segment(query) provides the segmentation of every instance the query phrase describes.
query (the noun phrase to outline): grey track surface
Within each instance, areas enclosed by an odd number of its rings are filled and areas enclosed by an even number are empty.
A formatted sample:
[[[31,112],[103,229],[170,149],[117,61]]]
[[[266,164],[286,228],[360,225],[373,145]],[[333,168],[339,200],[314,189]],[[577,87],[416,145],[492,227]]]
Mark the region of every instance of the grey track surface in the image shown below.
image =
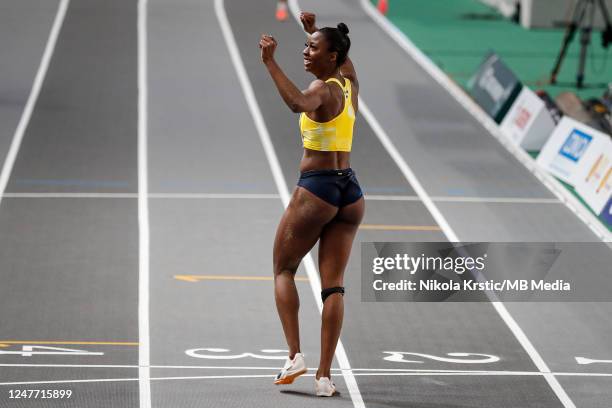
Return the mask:
[[[57,9],[58,1],[36,0],[6,0],[0,3],[0,157],[4,160],[31,89]]]
[[[497,242],[501,241],[516,242],[596,242],[597,238],[584,224],[561,203],[540,204],[494,203],[445,203],[436,204],[461,239],[467,241]]]
[[[450,352],[474,350],[477,342],[477,352],[503,356],[501,361],[485,368],[504,370],[534,370],[533,364],[491,306],[485,303],[457,306],[450,304],[429,304],[422,307],[411,304],[375,305],[359,302],[359,280],[358,243],[363,239],[359,233],[345,276],[345,285],[350,296],[345,296],[346,314],[342,337],[352,366],[374,368],[406,368],[400,364],[383,361],[384,351],[414,351],[442,357]],[[270,32],[278,38],[279,44],[277,59],[289,77],[298,82],[303,75],[299,51],[305,36],[293,22],[281,25],[274,22],[269,12],[262,12],[262,4],[246,3],[230,0],[226,2],[229,19],[266,122],[272,135],[285,134],[287,126],[281,117],[288,115],[259,59],[259,50],[251,46],[262,32]],[[370,392],[364,392],[363,397],[367,406],[402,406],[410,402],[410,393],[400,386],[387,386],[391,383],[407,383],[406,377],[400,377],[391,381],[387,378],[358,377],[357,382],[364,385]],[[531,400],[532,406],[559,406],[554,396],[542,378],[533,378],[529,381],[511,378],[506,383],[512,385],[506,397],[497,397],[509,401],[502,406],[525,407],[525,400],[513,398],[515,392],[510,390],[521,385],[523,396],[537,395],[541,397]],[[386,180],[400,172],[380,146],[378,150],[370,148],[364,162],[351,161],[358,173],[375,173],[380,180]],[[365,223],[375,216],[386,224],[402,223],[405,219],[393,217],[393,212],[385,209],[406,206],[405,211],[417,211],[417,204],[378,202],[377,210],[368,207]],[[283,152],[297,149],[293,140],[286,138],[273,140],[282,164],[285,159],[284,173],[288,183],[292,181],[292,172],[287,158],[283,159]],[[355,143],[380,144],[372,131],[363,120],[356,125]],[[421,390],[442,404],[444,396],[433,397],[441,392],[440,383],[432,382],[425,378],[416,379]],[[449,386],[446,390],[461,387],[466,380],[448,377],[445,381]],[[420,225],[430,225],[434,222],[427,213],[423,212]],[[428,361],[427,368],[448,369],[448,365]],[[420,240],[420,234],[404,234],[403,240]],[[371,234],[375,241],[384,239],[384,235]],[[376,400],[376,388],[385,396]],[[484,379],[479,378],[475,383],[482,384]],[[408,184],[399,176],[399,183]],[[362,72],[361,66],[357,65],[358,74]],[[267,7],[273,7],[274,2],[270,1]],[[443,240],[443,236],[439,234],[437,240]],[[454,391],[447,399],[453,399]]]
[[[274,304],[271,281],[227,280],[183,281],[175,275],[271,276],[272,241],[283,210],[280,199],[245,199],[231,194],[278,193],[225,44],[211,0],[148,0],[149,133],[148,138],[149,190],[153,193],[224,193],[216,197],[150,199],[150,282],[151,398],[153,407],[233,406],[274,407],[354,406],[340,373],[333,372],[341,396],[324,401],[314,398],[311,375],[290,386],[276,387],[271,383],[285,353],[264,351],[286,349]],[[133,198],[3,198],[0,207],[0,340],[23,340],[138,341],[138,201]],[[9,192],[137,192],[136,111],[136,0],[92,1],[72,2],[39,101],[27,131],[9,185]],[[549,193],[411,60],[363,13],[357,1],[301,0],[302,7],[316,11],[324,22],[346,21],[350,26],[362,95],[430,195],[445,196],[551,198]],[[359,242],[378,241],[444,241],[442,231],[393,231],[360,229],[346,273],[346,313],[342,338],[352,368],[389,369],[538,371],[490,303],[360,303]],[[249,1],[225,0],[227,14],[289,189],[295,185],[301,150],[296,116],[285,107],[259,59],[258,35],[271,32],[279,41],[277,59],[291,79],[304,89],[310,79],[300,64],[304,35],[293,20],[280,24],[273,19],[274,0]],[[373,375],[356,370],[356,379],[367,407],[561,407],[560,403],[542,376],[508,375]],[[506,305],[553,371],[605,373],[606,365],[576,366],[574,356],[610,359],[610,304],[515,303]],[[590,231],[561,204],[459,203],[440,202],[436,204],[462,239],[500,241],[595,240]],[[71,388],[76,395],[66,406],[95,407],[139,405],[136,368],[0,367],[0,382],[114,378],[130,380],[59,385],[38,385],[34,388]],[[381,195],[416,195],[361,115],[357,118],[352,164],[366,193]],[[102,356],[0,356],[0,363],[95,364],[138,365],[138,348],[134,345],[56,345],[106,353]],[[364,224],[437,225],[421,201],[368,200]],[[299,281],[302,348],[310,368],[318,364],[320,318],[309,283]],[[557,377],[578,407],[609,407],[611,377]],[[454,352],[499,355],[500,361],[489,364],[452,363],[412,355],[422,364],[385,361],[385,351],[403,351],[445,357]],[[7,386],[0,386],[0,406],[58,406],[56,402],[6,400]],[[196,355],[258,355],[232,359],[196,358],[185,351],[200,348]],[[37,65],[40,60],[29,54],[27,63]],[[20,350],[18,344],[0,350]],[[228,378],[261,374],[266,377]],[[306,278],[303,267],[296,276]]]
[[[170,2],[158,0],[150,0],[149,5],[149,78],[150,86],[149,133],[150,187],[150,192],[277,193],[263,150],[234,71],[211,2],[184,0]]]
[[[47,74],[13,169],[7,192],[31,191],[40,192],[48,191],[59,192],[130,192],[137,191],[136,164],[136,52],[136,9],[134,1],[104,1],[87,0],[70,3]]]
[[[0,206],[0,270],[2,274],[0,289],[0,341],[16,341],[0,350],[21,351],[23,344],[96,352],[104,355],[0,355],[2,364],[138,364],[137,276],[138,262],[137,204],[134,200],[115,198],[100,200],[84,198],[4,198]],[[39,99],[24,137],[7,190],[36,192],[137,191],[136,164],[136,95],[135,22],[136,1],[113,0],[103,2],[85,1],[71,2]],[[63,385],[36,385],[38,389],[73,389],[74,397],[61,405],[83,407],[138,406],[138,382],[86,383]],[[50,368],[0,367],[0,382],[62,380],[93,378],[137,378],[137,370],[104,367],[91,370],[79,368]],[[0,406],[59,406],[52,400],[8,400],[8,389],[19,386],[1,386]],[[41,55],[27,58],[38,69]],[[87,344],[87,342],[118,342],[131,344]],[[42,52],[39,46],[30,50]]]
[[[127,381],[125,382],[109,382],[77,383],[66,386],[59,386],[56,384],[40,384],[33,386],[28,386],[27,389],[48,390],[50,391],[62,389],[72,389],[72,397],[69,399],[59,400],[37,399],[21,400],[17,399],[9,400],[9,404],[1,406],[22,408],[39,407],[49,408],[61,406],[62,407],[66,406],[99,408],[110,407],[138,407],[138,381]],[[26,387],[22,386],[13,389],[26,389]]]
[[[321,17],[321,25],[334,25],[340,20],[352,27],[351,36],[353,43],[351,55],[361,77],[376,78],[376,81],[363,81],[361,95],[430,195],[463,195],[485,197],[550,197],[549,191],[513,158],[476,121],[369,18],[356,0],[347,0],[333,3],[320,0],[300,0],[300,8],[316,11]],[[600,339],[609,339],[611,303],[570,304],[508,303],[507,307],[552,370],[601,370],[603,366],[578,366],[573,357],[580,356],[612,355],[612,345]],[[577,217],[560,204],[438,203],[438,207],[460,239],[467,241],[521,241],[525,242],[542,241],[598,241]],[[611,397],[609,390],[612,378],[601,379],[595,395],[580,391],[580,386],[565,387],[576,406],[603,406]],[[563,384],[571,384],[574,378],[565,378]],[[599,259],[609,258],[609,253],[601,253]]]
[[[271,281],[213,281],[187,282],[174,279],[174,275],[272,276],[271,250],[276,225],[282,214],[281,200],[244,200],[237,198],[196,200],[150,200],[151,246],[151,363],[161,365],[281,367],[285,353],[271,353],[282,360],[246,358],[231,360],[202,359],[188,356],[186,350],[198,348],[222,348],[230,351],[220,355],[251,353],[262,355],[261,349],[287,349],[275,308]],[[181,7],[153,0],[148,8],[151,18],[149,48],[151,65],[150,90],[150,110],[152,114],[149,145],[150,184],[155,191],[190,193],[276,193],[276,187],[235,73],[211,2],[181,2]],[[248,379],[172,380],[151,383],[153,407],[211,405],[264,407],[287,404],[292,398],[280,392],[271,383],[276,370],[237,370],[229,369],[154,369],[151,376],[265,375],[269,377]],[[308,282],[299,282],[298,289],[302,298],[302,346],[311,365],[318,361],[318,314]],[[316,400],[312,399],[303,406],[315,406]],[[297,276],[306,276],[301,269]],[[213,99],[209,95],[224,95]]]

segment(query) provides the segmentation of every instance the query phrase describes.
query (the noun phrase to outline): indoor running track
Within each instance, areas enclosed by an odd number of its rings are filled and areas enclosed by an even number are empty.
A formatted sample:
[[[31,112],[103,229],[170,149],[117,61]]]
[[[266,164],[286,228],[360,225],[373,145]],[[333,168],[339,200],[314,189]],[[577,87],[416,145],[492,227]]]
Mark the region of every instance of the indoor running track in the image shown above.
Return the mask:
[[[272,379],[283,362],[286,348],[273,301],[271,251],[276,226],[284,208],[282,198],[295,185],[301,152],[296,116],[285,107],[259,59],[259,34],[272,33],[279,41],[277,59],[290,77],[304,89],[309,79],[302,66],[303,32],[294,20],[278,24],[273,18],[275,0],[151,0],[139,3],[135,0],[5,0],[0,15],[1,152],[6,179],[0,209],[0,407],[186,407],[197,406],[266,407],[276,406],[319,407],[322,403],[337,407],[608,407],[612,396],[612,335],[610,303],[511,303],[496,307],[489,303],[361,303],[360,296],[359,242],[375,241],[445,241],[451,232],[464,241],[598,241],[588,228],[544,187],[367,16],[359,0],[301,0],[299,7],[317,12],[323,24],[348,23],[353,41],[352,57],[360,79],[362,106],[370,108],[370,116],[358,115],[352,163],[367,196],[367,210],[346,275],[346,314],[341,344],[347,358],[334,363],[333,374],[341,395],[324,401],[314,397],[312,371],[289,387],[272,386]],[[310,368],[318,364],[320,314],[305,266],[297,273],[301,302],[302,347]],[[10,399],[10,389],[72,389],[71,399]],[[50,58],[38,93],[32,85],[47,52]],[[34,103],[19,144],[14,143],[29,100]],[[432,207],[449,223],[442,227],[432,214]],[[419,185],[433,201],[425,206]],[[399,351],[407,362],[387,358]],[[56,41],[49,41],[54,28],[59,30]],[[415,177],[406,179],[406,163]],[[389,141],[401,158],[391,155]]]

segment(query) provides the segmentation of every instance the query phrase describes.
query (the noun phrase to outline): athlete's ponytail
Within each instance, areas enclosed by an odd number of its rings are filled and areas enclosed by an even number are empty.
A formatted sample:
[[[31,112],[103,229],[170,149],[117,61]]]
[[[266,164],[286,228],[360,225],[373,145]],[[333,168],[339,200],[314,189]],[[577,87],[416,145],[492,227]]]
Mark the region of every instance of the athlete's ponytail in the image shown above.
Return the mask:
[[[341,66],[346,60],[351,44],[350,38],[348,36],[349,30],[346,24],[341,22],[337,26],[337,28],[325,27],[318,31],[322,33],[329,45],[329,51],[333,52],[337,52],[337,66]]]

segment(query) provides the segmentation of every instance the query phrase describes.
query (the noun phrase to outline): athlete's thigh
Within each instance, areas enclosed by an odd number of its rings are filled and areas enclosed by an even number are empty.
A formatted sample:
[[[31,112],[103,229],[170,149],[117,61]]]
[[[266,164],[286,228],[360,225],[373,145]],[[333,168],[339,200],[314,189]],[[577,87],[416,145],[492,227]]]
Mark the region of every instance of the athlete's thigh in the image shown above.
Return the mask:
[[[335,218],[322,229],[319,245],[319,266],[322,288],[326,288],[339,286],[343,286],[343,276],[351,251],[353,241],[364,213],[364,199],[360,198],[357,202],[341,208]]]
[[[327,203],[301,187],[297,187],[294,191],[290,202],[282,217],[277,230],[274,245],[273,258],[275,270],[282,269],[296,269],[301,260],[317,241],[325,224],[335,217],[339,209]]]

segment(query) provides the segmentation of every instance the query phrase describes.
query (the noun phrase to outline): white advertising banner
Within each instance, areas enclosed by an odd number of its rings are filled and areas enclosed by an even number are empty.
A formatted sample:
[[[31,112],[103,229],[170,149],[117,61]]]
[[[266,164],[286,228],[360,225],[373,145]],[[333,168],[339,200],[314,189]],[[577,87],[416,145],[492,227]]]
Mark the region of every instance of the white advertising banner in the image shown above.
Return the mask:
[[[548,140],[537,158],[537,164],[552,174],[570,185],[575,186],[576,178],[578,174],[582,174],[583,169],[588,166],[592,165],[592,163],[586,163],[583,159],[590,151],[599,152],[604,150],[606,142],[608,142],[609,136],[582,123],[565,116],[561,120]]]
[[[599,151],[591,150],[585,155],[584,160],[586,164],[576,176],[575,181],[576,192],[580,195],[596,214],[600,215],[609,200],[612,196],[612,142],[609,138],[604,145],[603,149]]]
[[[555,128],[555,124],[544,102],[532,91],[528,87],[523,87],[517,98],[502,122],[500,126],[501,131],[515,143],[527,150],[540,150],[547,140]]]

